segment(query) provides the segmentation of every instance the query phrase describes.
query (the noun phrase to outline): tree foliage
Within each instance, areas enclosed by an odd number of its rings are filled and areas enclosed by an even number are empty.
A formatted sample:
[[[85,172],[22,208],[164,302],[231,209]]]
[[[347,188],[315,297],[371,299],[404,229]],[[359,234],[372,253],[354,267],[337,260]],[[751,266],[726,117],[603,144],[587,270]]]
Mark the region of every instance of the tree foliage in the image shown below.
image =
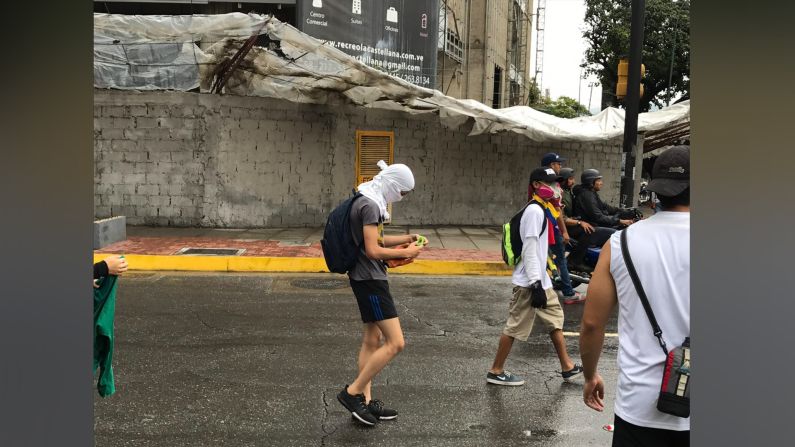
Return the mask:
[[[581,116],[588,116],[590,113],[587,108],[572,98],[564,96],[560,96],[557,100],[553,101],[543,96],[537,104],[531,104],[531,107],[548,114],[563,118],[573,118]]]
[[[690,0],[646,0],[642,62],[646,68],[646,74],[642,81],[645,90],[640,102],[640,111],[648,111],[652,104],[662,107],[667,103],[668,93],[669,71],[671,75],[671,98],[679,93],[689,94],[690,57],[689,38],[690,22],[689,18]],[[618,60],[629,55],[631,15],[631,0],[585,0],[586,8],[584,37],[589,44],[583,65],[587,73],[597,76],[602,86],[602,108],[619,105],[614,92],[616,91]],[[673,54],[673,70],[670,69]]]

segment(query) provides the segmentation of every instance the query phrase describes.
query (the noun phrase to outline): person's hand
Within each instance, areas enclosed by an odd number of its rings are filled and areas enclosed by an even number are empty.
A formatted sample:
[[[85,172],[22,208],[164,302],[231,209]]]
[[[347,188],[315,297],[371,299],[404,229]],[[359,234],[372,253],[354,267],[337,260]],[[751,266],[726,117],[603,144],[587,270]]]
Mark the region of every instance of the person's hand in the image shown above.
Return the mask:
[[[108,274],[115,276],[120,276],[128,270],[128,265],[126,259],[121,256],[110,256],[104,260],[108,267]]]
[[[418,245],[417,242],[414,242],[408,246],[404,251],[406,253],[406,257],[412,259],[410,258],[415,258],[419,255],[423,248],[423,246]]]
[[[568,245],[570,242],[570,237],[568,233],[569,232],[567,232],[562,235],[563,237],[563,239],[564,245]]]
[[[633,220],[625,219],[620,219],[619,222],[620,224],[625,226],[629,226],[635,222]]]
[[[594,232],[595,231],[592,225],[584,221],[580,221],[580,225],[583,230],[584,230],[586,234],[590,234]]]
[[[547,298],[546,293],[542,287],[540,279],[529,285],[531,302],[531,307],[536,308],[546,308],[547,302]]]
[[[602,412],[604,409],[604,383],[600,375],[597,373],[592,379],[588,380],[586,378],[583,390],[583,400],[586,405],[596,411]]]

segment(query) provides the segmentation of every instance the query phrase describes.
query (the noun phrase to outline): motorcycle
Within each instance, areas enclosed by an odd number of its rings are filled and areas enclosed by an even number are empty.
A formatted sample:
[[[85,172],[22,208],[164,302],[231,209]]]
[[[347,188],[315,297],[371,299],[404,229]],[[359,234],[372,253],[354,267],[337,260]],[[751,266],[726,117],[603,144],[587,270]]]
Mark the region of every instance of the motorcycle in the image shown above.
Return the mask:
[[[563,283],[557,267],[554,261],[554,255],[550,252],[547,259],[547,273],[551,276],[554,290],[563,290]],[[569,271],[569,275],[572,287],[575,288],[582,284],[588,284],[590,281],[590,275],[586,272],[579,272]],[[589,247],[584,258],[584,264],[593,269],[596,265],[601,251],[601,247]],[[576,241],[573,241],[576,245]]]
[[[562,290],[563,284],[557,267],[554,261],[554,255],[550,249],[547,260],[547,273],[551,276],[554,290]],[[589,247],[584,258],[584,264],[592,270],[596,267],[601,251],[601,247]],[[582,284],[589,284],[591,275],[587,272],[577,272],[569,270],[569,275],[572,287],[575,288]],[[628,219],[633,221],[633,223],[643,219],[643,214],[638,208],[630,208],[620,214],[621,219]],[[577,240],[570,240],[567,246],[567,255],[573,248],[577,244]],[[622,225],[617,229],[620,230],[627,227]]]
[[[639,206],[643,206],[647,207],[656,213],[660,210],[660,203],[656,196],[656,194],[648,190],[648,182],[644,180],[641,184],[638,200]]]
[[[638,199],[638,203],[641,205],[646,204],[652,200],[652,193],[647,188],[648,182],[644,180],[641,183]]]

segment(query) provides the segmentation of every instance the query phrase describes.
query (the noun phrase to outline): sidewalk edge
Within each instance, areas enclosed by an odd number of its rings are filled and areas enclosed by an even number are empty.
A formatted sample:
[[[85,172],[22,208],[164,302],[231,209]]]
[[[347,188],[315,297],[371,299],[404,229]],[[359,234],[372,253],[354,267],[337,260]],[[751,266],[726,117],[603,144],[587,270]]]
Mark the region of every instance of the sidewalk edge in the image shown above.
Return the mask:
[[[328,273],[324,258],[294,257],[215,256],[163,255],[145,255],[125,254],[130,270],[143,271],[185,271],[232,272],[291,273]],[[461,261],[421,260],[390,270],[390,274],[458,275],[510,276],[513,271],[502,262],[492,261]],[[110,253],[94,253],[94,263],[114,254]]]

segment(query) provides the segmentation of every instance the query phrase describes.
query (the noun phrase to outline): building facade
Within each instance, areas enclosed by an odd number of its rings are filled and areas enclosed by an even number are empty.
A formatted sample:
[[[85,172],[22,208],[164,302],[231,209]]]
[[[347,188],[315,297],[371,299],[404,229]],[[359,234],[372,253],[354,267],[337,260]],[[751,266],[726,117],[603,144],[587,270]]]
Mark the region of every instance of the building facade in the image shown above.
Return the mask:
[[[438,89],[448,95],[463,99],[474,99],[494,108],[499,108],[527,104],[527,97],[532,78],[530,71],[530,63],[533,22],[533,0],[442,0],[440,6],[440,28],[438,74]]]
[[[526,104],[532,77],[530,70],[530,57],[532,50],[534,0],[439,0],[439,16],[436,89],[452,97],[463,99],[473,99],[494,108]],[[278,19],[294,26],[298,24],[296,0],[256,0],[252,2],[241,2],[225,0],[155,0],[142,1],[115,0],[111,1],[94,1],[94,11],[101,13],[136,14],[220,14],[234,12],[253,12],[261,14],[272,14]]]
[[[329,213],[362,179],[362,156],[372,161],[379,158],[404,163],[413,169],[417,187],[409,200],[394,204],[392,224],[403,225],[500,225],[525,203],[529,173],[547,151],[555,151],[568,157],[567,165],[580,172],[586,167],[598,169],[604,177],[603,199],[615,205],[619,190],[622,147],[620,139],[591,143],[536,143],[524,136],[510,132],[470,136],[472,123],[453,130],[443,125],[434,114],[409,115],[403,112],[334,105],[302,104],[267,98],[168,91],[141,92],[97,89],[94,96],[94,139],[95,217],[100,218],[124,215],[130,225],[226,227],[233,228],[276,227],[322,227]],[[389,135],[383,154],[365,152],[361,139],[368,138],[367,146],[375,145],[384,133]]]

